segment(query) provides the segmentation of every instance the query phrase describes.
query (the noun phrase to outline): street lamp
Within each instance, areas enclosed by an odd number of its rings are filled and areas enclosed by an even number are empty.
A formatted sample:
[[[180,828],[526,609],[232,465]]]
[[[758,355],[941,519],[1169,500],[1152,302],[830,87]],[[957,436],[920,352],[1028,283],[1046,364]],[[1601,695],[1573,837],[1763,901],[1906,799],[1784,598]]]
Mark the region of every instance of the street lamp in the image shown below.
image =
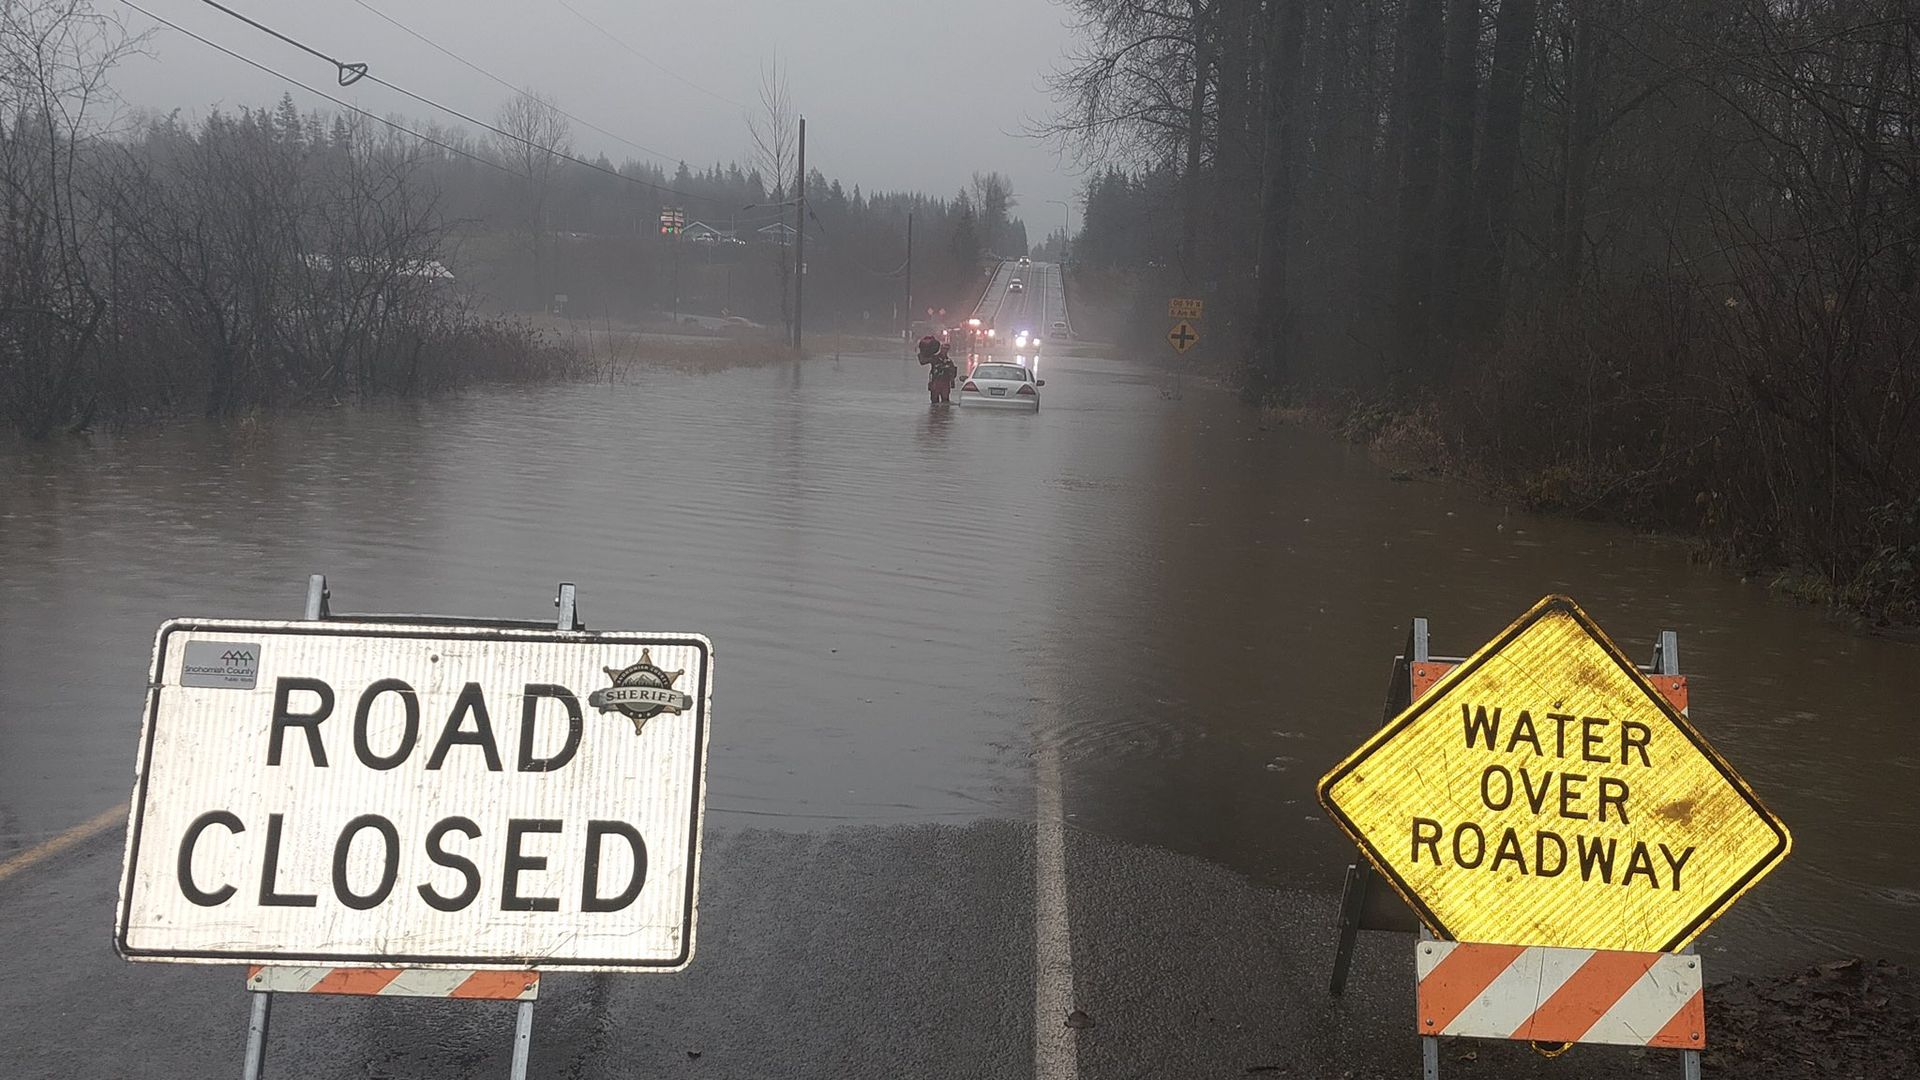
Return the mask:
[[[1067,259],[1067,251],[1071,236],[1071,203],[1064,200],[1051,200],[1044,200],[1049,204],[1060,205],[1066,210],[1066,232],[1061,251],[1061,261],[1064,266]]]

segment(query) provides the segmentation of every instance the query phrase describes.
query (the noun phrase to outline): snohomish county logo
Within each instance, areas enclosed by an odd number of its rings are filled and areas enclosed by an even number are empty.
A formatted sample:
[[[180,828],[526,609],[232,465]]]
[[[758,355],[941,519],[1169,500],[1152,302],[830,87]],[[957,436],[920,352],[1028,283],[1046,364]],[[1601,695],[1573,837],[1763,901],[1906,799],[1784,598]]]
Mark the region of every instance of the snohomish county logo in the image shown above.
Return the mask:
[[[691,696],[672,688],[685,671],[666,672],[653,663],[649,649],[643,649],[639,661],[621,670],[603,668],[614,685],[589,693],[589,704],[603,712],[619,712],[633,721],[636,735],[640,734],[647,720],[662,713],[680,714],[694,705]]]

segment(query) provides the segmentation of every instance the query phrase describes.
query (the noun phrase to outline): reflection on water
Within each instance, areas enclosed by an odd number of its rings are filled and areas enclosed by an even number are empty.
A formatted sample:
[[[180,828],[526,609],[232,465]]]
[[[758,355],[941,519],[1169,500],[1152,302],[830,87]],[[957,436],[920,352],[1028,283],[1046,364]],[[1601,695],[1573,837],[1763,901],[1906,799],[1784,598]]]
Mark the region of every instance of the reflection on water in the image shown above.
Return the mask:
[[[924,371],[908,360],[859,358],[696,376],[651,373],[632,384],[486,392],[431,404],[275,418],[258,427],[188,427],[7,453],[0,506],[0,855],[124,800],[151,632],[166,615],[294,616],[308,572],[328,572],[338,608],[542,617],[558,580],[578,581],[589,626],[704,631],[718,644],[711,806],[716,828],[749,821],[789,828],[1030,813],[1028,750],[1037,736],[1062,745],[1069,809],[1077,826],[1204,856],[1266,880],[1334,889],[1350,849],[1313,803],[1312,781],[1377,723],[1388,662],[1414,614],[1431,618],[1437,653],[1468,652],[1547,591],[1572,593],[1633,653],[1646,656],[1659,629],[1677,629],[1697,722],[1796,832],[1795,856],[1709,936],[1708,951],[1766,942],[1775,962],[1842,951],[1920,957],[1920,871],[1900,853],[1920,825],[1920,757],[1899,689],[1915,647],[1857,636],[1688,560],[1684,548],[1578,523],[1529,519],[1444,485],[1396,483],[1352,449],[1297,430],[1266,430],[1224,396],[1193,389],[1170,401],[1152,372],[1119,363],[1050,356],[1045,412],[981,415],[924,403]]]

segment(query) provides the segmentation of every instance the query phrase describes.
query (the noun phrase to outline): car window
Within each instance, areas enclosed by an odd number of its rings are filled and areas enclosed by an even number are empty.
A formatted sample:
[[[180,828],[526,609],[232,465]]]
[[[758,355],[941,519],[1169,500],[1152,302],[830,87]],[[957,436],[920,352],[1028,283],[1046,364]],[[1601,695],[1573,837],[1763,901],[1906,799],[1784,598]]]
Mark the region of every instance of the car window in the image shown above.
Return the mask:
[[[974,373],[975,378],[995,380],[1026,381],[1029,373],[1023,368],[1012,365],[990,365],[979,366]]]

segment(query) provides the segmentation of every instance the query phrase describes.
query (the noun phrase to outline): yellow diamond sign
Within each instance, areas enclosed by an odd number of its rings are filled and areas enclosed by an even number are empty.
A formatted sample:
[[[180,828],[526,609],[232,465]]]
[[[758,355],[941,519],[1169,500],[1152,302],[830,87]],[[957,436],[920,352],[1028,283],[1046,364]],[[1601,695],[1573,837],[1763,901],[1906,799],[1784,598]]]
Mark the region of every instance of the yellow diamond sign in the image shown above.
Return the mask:
[[[1790,835],[1743,781],[1571,599],[1549,596],[1451,672],[1320,781],[1321,803],[1437,934],[1463,942],[1671,952],[1684,946],[1787,855]]]

